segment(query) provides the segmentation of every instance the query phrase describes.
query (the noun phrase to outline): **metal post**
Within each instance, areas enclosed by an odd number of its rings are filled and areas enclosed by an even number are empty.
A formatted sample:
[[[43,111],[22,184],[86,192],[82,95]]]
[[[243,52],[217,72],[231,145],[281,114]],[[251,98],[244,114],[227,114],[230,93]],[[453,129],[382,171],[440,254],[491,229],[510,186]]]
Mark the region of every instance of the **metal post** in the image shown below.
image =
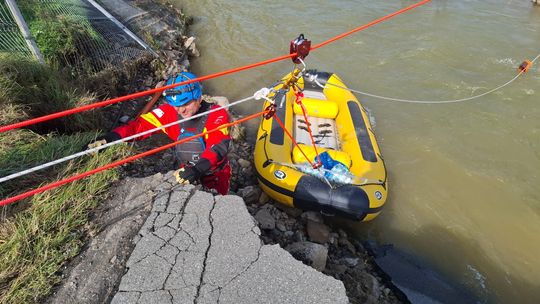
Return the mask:
[[[101,6],[93,0],[85,0],[87,1],[102,13],[114,23],[118,26],[127,34],[131,37],[138,43],[146,50],[152,53],[154,56],[159,57],[159,55],[148,45],[132,32],[113,16],[106,10]]]
[[[7,4],[26,42],[29,48],[34,56],[41,64],[46,64],[43,57],[33,38],[30,33],[29,29],[19,9],[14,0],[6,0],[6,4]]]

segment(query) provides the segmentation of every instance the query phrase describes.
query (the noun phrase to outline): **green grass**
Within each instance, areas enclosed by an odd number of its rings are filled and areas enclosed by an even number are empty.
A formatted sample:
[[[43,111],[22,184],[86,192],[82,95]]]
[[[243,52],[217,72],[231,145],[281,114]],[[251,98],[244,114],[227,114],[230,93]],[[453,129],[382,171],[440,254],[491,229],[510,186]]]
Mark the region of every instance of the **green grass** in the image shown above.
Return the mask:
[[[83,94],[78,90],[75,81],[68,79],[60,73],[33,60],[14,56],[8,56],[0,54],[0,124],[4,125],[27,119],[65,110],[92,103],[95,98],[89,94]],[[99,110],[95,110],[43,123],[37,126],[41,133],[56,130],[63,132],[71,132],[99,128],[102,123]]]
[[[95,64],[90,57],[92,49],[99,47],[103,48],[106,44],[104,37],[94,29],[88,20],[76,16],[85,14],[85,10],[80,10],[75,6],[71,6],[67,3],[58,2],[36,3],[38,1],[32,0],[20,0],[19,5],[22,13],[37,44],[47,63],[51,66],[57,69],[67,69],[72,75],[84,75],[95,72],[93,66]]]
[[[34,61],[22,58],[0,56],[0,124],[5,125],[55,112],[73,108],[91,102],[91,97],[78,94],[72,82],[64,78],[57,72]],[[99,111],[90,111],[80,115],[74,115],[31,126],[31,130],[25,129],[18,129],[5,132],[0,134],[0,176],[4,176],[45,162],[75,153],[82,145],[90,140],[87,136],[78,135],[78,133],[95,129],[100,127]],[[56,173],[58,168],[52,168],[9,182],[0,184],[0,197],[8,195],[29,187],[34,187],[42,180],[47,178]],[[60,131],[65,135],[58,135]]]
[[[29,26],[31,31],[34,35],[38,46],[48,64],[57,68],[69,66],[75,68],[71,72],[92,71],[92,62],[90,62],[91,51],[97,46],[105,47],[106,43],[101,35],[95,31],[87,21],[79,20],[69,16],[55,16],[55,18],[41,18],[31,22]]]
[[[95,134],[91,133],[67,135],[57,135],[53,134],[41,135],[35,133],[29,130],[16,130],[0,134],[0,176],[6,176],[20,171],[24,169],[32,167],[79,152],[85,144],[91,141]],[[0,198],[16,194],[23,189],[31,187],[36,187],[41,181],[49,179],[54,176],[63,168],[59,165],[42,170],[33,173],[27,176],[19,178],[0,184]]]
[[[80,251],[85,225],[88,221],[88,213],[102,201],[108,187],[118,176],[118,171],[112,169],[37,195],[17,203],[0,207],[0,303],[37,303],[50,293],[54,285],[60,281],[58,274],[62,266]],[[49,68],[27,59],[0,55],[0,126],[75,107],[93,101],[87,94],[81,94],[72,80]],[[0,176],[5,176],[79,151],[94,138],[100,126],[97,111],[90,111],[82,115],[75,115],[34,126],[30,129],[13,130],[0,134]],[[126,146],[110,149],[94,157],[83,157],[0,184],[0,198],[6,198],[80,172],[84,172],[123,157],[126,153]]]
[[[29,200],[30,207],[20,212],[0,225],[0,303],[37,303],[50,293],[54,285],[60,281],[58,272],[66,261],[78,254],[82,245],[81,237],[88,219],[88,213],[99,204],[110,184],[118,178],[117,170],[108,170],[70,184],[36,195]],[[111,162],[127,151],[125,146],[108,150],[94,157],[87,157],[73,161],[59,171],[58,178],[74,175],[75,173],[87,171]],[[84,134],[64,138],[65,141],[71,143],[74,147],[81,148],[81,143],[91,138],[94,134]]]

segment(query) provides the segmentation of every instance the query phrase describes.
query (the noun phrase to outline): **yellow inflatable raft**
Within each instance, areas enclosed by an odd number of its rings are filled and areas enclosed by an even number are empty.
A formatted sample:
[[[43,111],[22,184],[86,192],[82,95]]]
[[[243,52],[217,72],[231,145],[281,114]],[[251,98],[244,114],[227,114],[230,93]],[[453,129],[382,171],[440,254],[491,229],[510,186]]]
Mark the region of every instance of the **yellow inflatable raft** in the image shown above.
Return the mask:
[[[376,217],[380,212],[387,198],[387,172],[366,111],[351,92],[337,86],[346,87],[337,75],[325,72],[307,71],[301,76],[294,76],[298,71],[285,76],[269,96],[275,102],[275,114],[271,117],[262,119],[258,131],[255,147],[254,161],[258,180],[263,190],[272,198],[284,204],[306,210],[319,211],[324,214],[344,217],[355,220],[368,221]],[[324,151],[334,160],[346,166],[349,172],[343,173],[350,178],[342,179],[332,171],[323,169],[313,169],[309,164],[315,164]],[[292,88],[295,84],[302,89],[304,96],[301,100],[304,108],[295,102],[296,96]],[[266,101],[264,110],[272,103]],[[308,123],[311,130],[311,137],[308,131]],[[293,137],[296,143],[289,137],[287,132]],[[309,120],[305,121],[304,112]],[[284,127],[279,126],[281,121]]]

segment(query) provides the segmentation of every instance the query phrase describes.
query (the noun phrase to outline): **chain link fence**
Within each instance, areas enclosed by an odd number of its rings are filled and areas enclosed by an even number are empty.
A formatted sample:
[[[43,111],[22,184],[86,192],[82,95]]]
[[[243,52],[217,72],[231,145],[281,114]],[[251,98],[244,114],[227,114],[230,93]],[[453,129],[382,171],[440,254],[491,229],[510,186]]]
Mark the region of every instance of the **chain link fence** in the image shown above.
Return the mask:
[[[72,72],[81,74],[96,73],[104,69],[118,67],[125,61],[153,53],[153,51],[137,42],[133,35],[126,32],[123,26],[117,24],[98,9],[92,0],[19,0],[17,3],[29,28],[48,64],[61,68],[69,68]],[[1,5],[0,51],[17,52],[27,56],[31,55],[13,19],[3,0]]]

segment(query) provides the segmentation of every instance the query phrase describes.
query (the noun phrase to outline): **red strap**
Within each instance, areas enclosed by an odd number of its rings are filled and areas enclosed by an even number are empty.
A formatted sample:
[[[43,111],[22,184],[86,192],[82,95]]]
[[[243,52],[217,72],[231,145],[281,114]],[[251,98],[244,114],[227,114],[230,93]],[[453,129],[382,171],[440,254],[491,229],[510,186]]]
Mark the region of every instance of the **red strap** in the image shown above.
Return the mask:
[[[295,102],[301,107],[303,114],[303,116],[307,126],[307,130],[313,147],[315,151],[317,160],[318,160],[316,165],[312,165],[314,169],[319,168],[322,164],[313,136],[310,125],[311,125],[308,120],[306,113],[305,107],[302,103],[302,100],[304,96],[303,92],[300,91],[295,88],[295,92],[296,98]]]
[[[291,140],[292,140],[293,144],[297,147],[309,163],[313,168],[317,168],[317,166],[311,162],[311,161],[300,147],[288,130],[286,128],[283,123],[276,114],[274,117],[280,126]]]

